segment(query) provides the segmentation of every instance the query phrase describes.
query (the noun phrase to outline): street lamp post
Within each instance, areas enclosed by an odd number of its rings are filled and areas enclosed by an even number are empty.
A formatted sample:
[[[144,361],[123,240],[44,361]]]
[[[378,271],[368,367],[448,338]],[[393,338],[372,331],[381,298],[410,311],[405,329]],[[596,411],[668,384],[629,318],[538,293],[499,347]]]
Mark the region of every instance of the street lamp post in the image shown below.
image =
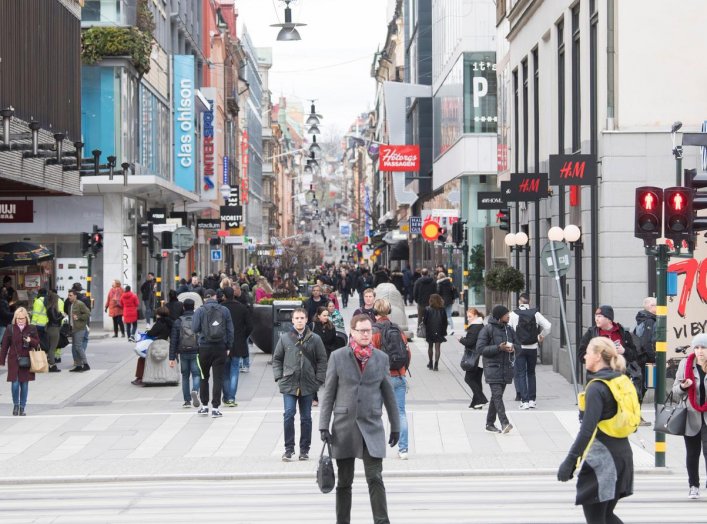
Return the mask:
[[[575,265],[575,344],[578,345],[581,339],[583,326],[582,319],[582,285],[583,281],[582,264],[582,254],[583,244],[581,240],[581,231],[579,227],[573,224],[569,224],[564,229],[564,239],[568,242],[570,250],[574,251]],[[581,362],[575,362],[576,367],[577,377],[581,377]]]
[[[560,246],[556,246],[556,242],[562,244],[564,240],[569,240],[567,237],[567,232],[558,226],[553,226],[548,232],[548,239],[550,240],[551,266],[550,270],[553,274],[556,283],[560,305],[561,320],[565,333],[569,334],[565,304],[563,298],[562,289],[560,281],[560,270],[557,251]],[[575,394],[578,395],[579,391],[576,371],[577,367],[570,337],[568,335],[566,339],[568,350],[568,355],[570,362],[570,368]],[[568,233],[573,233],[572,228]]]
[[[504,242],[510,249],[511,253],[516,252],[516,258],[518,261],[520,253],[526,251],[528,255],[530,252],[529,238],[527,234],[521,231],[516,233],[508,233],[504,238]],[[527,287],[528,265],[526,262],[526,285]],[[518,297],[516,297],[516,302],[518,301]]]

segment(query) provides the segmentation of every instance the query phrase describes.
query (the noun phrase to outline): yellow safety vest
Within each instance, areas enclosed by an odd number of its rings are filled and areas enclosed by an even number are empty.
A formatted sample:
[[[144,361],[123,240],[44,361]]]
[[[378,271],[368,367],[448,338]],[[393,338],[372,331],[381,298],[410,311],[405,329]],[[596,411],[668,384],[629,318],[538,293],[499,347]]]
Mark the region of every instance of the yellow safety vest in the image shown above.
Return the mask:
[[[33,303],[32,315],[31,324],[39,326],[46,326],[48,322],[47,310],[44,301],[44,297],[37,297]]]

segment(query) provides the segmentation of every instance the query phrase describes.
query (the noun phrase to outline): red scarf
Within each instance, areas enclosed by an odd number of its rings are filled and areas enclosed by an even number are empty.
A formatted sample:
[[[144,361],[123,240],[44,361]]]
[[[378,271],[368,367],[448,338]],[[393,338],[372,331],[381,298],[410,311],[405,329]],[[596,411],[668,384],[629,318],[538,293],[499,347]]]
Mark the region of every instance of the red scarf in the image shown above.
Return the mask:
[[[690,403],[695,410],[702,413],[707,412],[707,398],[704,404],[700,405],[698,403],[697,394],[699,386],[695,380],[693,364],[694,366],[695,354],[693,353],[687,357],[685,372],[685,378],[692,380],[693,383],[688,390],[688,396]]]
[[[364,347],[359,345],[352,339],[350,343],[354,355],[357,360],[362,371],[364,370],[366,365],[372,354],[373,350],[373,346],[369,344],[369,345]]]

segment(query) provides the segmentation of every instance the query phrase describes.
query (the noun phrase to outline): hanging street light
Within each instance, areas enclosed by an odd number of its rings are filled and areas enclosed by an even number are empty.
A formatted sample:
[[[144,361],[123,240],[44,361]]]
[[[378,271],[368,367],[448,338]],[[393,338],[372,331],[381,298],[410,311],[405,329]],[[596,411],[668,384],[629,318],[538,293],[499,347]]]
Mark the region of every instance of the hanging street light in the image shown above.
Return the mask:
[[[285,11],[285,23],[271,24],[271,27],[279,27],[281,28],[276,38],[277,41],[294,41],[301,40],[300,34],[295,27],[308,25],[303,23],[296,23],[292,22],[292,13],[289,4],[294,0],[280,0],[285,2],[286,6]]]
[[[320,120],[322,117],[322,115],[316,113],[315,104],[316,99],[310,99],[311,104],[310,109],[310,113],[306,121],[306,125],[316,125],[320,124]]]

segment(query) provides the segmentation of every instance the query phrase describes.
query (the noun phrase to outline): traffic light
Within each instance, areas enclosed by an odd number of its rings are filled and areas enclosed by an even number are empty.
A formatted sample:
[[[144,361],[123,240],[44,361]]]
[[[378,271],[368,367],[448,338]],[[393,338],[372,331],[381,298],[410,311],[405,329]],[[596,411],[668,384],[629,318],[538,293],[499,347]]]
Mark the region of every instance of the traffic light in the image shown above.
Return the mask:
[[[439,235],[437,239],[438,242],[445,243],[447,242],[447,228],[445,227],[440,227],[439,230]]]
[[[635,197],[635,223],[634,236],[655,245],[655,240],[661,237],[663,233],[662,221],[663,203],[663,188],[648,186],[645,186],[636,188]]]
[[[691,236],[693,238],[696,233],[707,230],[707,216],[698,216],[697,213],[702,210],[707,209],[707,193],[699,193],[699,189],[707,188],[707,178],[697,178],[697,169],[684,169],[684,180],[685,186],[693,191],[692,202],[692,211],[693,215],[691,229]]]
[[[86,232],[82,232],[80,235],[80,243],[82,255],[85,256],[91,247],[91,241],[92,235]]]
[[[97,255],[101,251],[103,247],[103,229],[99,229],[98,227],[94,225],[92,234],[91,235],[91,242],[90,249],[93,255]]]
[[[170,231],[163,231],[161,234],[161,249],[165,250],[166,249],[172,249],[173,247],[172,236],[172,232]]]
[[[209,239],[209,244],[212,246],[218,246],[221,244],[221,240],[220,237],[214,237]]]
[[[497,216],[497,220],[500,224],[500,229],[504,231],[510,231],[510,208],[502,208],[498,210]]]
[[[153,226],[152,222],[147,222],[139,225],[139,230],[141,245],[148,247],[148,251],[151,255],[154,251],[154,237]]]
[[[458,220],[452,224],[452,242],[458,246],[463,242],[463,223]]]
[[[693,190],[685,187],[671,187],[664,190],[664,236],[679,244],[682,240],[690,240],[693,215],[692,206]]]

